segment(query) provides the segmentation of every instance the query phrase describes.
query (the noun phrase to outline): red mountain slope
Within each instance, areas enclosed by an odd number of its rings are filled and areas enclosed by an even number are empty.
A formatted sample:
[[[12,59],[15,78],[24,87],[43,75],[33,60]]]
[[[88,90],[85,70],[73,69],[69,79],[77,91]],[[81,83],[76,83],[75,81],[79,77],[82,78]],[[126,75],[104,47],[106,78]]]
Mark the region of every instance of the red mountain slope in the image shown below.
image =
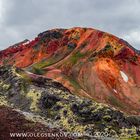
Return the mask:
[[[60,82],[66,87],[74,94],[91,98],[99,102],[105,103],[131,114],[140,114],[140,58],[139,51],[136,50],[125,41],[110,34],[97,30],[89,28],[78,28],[64,29],[55,29],[44,32],[38,35],[34,40],[30,41],[26,40],[22,42],[8,48],[0,52],[0,65],[13,65],[17,67],[23,68],[28,71],[37,74],[53,79]]]

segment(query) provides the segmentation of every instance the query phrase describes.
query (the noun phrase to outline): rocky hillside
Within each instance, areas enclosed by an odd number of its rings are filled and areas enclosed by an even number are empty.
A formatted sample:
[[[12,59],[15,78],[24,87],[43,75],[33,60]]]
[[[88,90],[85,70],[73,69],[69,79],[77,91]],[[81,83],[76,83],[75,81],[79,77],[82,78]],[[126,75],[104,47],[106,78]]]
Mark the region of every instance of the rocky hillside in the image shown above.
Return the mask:
[[[43,125],[47,123],[51,124],[51,127],[55,128],[59,131],[66,132],[80,132],[86,134],[82,137],[91,137],[98,132],[103,132],[107,131],[112,136],[127,136],[131,135],[134,136],[139,135],[140,117],[139,119],[140,111],[140,58],[139,51],[136,50],[125,41],[110,34],[97,30],[89,28],[78,28],[64,29],[54,29],[41,33],[32,41],[27,40],[27,39],[8,48],[0,52],[0,95],[1,105],[7,106],[8,108],[12,108],[16,111],[27,117],[31,121],[35,121],[31,116],[35,115],[40,116],[36,121],[38,122],[40,117]],[[90,136],[85,135],[87,134],[91,134]]]
[[[27,131],[31,130],[34,131],[36,127],[42,127],[36,123],[39,123],[45,127],[43,132],[49,132],[47,131],[55,132],[59,131],[63,132],[67,132],[71,133],[78,132],[82,134],[82,138],[86,137],[87,138],[93,138],[97,132],[104,132],[108,133],[108,137],[120,137],[133,136],[140,135],[139,127],[140,125],[140,117],[136,116],[128,116],[121,112],[107,105],[93,101],[92,99],[88,99],[71,94],[69,90],[62,86],[61,84],[46,78],[42,77],[32,74],[30,74],[18,68],[15,68],[10,66],[0,67],[0,97],[1,109],[6,113],[10,112],[8,116],[12,113],[11,121],[16,124],[12,124],[15,128],[7,132],[4,128],[2,129],[4,133],[12,132],[16,132],[17,129],[21,133],[23,128]],[[9,125],[7,121],[3,122],[2,118],[3,126],[8,127]],[[31,123],[31,126],[29,127],[24,128],[25,123]],[[16,118],[18,112],[20,117],[17,121],[12,118]],[[20,125],[18,129],[16,126],[20,123],[24,124],[22,128]],[[0,113],[1,116],[5,118],[3,115],[1,115],[2,111]],[[52,129],[56,129],[58,131],[55,131]],[[33,121],[35,124],[32,126]],[[15,115],[13,114],[16,110]],[[47,130],[51,128],[52,130]]]

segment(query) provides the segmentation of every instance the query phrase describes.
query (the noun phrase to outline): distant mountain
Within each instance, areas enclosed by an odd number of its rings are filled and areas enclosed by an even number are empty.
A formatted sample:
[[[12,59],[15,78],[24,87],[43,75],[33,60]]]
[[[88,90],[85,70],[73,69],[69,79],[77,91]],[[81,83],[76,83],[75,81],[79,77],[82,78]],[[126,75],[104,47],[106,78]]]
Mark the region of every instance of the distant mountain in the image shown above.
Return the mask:
[[[108,128],[109,125],[118,135],[123,127],[130,128],[133,126],[138,127],[140,123],[138,115],[140,115],[140,52],[125,41],[113,35],[95,29],[75,27],[70,29],[52,29],[39,34],[33,41],[25,40],[10,47],[4,50],[0,51],[0,63],[1,67],[0,74],[1,85],[8,87],[0,90],[3,94],[5,89],[7,94],[6,93],[5,103],[7,100],[10,105],[23,111],[32,112],[40,112],[44,114],[43,116],[50,118],[54,121],[58,121],[60,125],[69,131],[77,129],[85,133],[88,124],[93,129],[101,131],[100,123],[106,125],[102,129]],[[61,114],[58,108],[56,113],[54,108],[58,106],[58,102],[63,109],[74,117],[72,118]],[[104,113],[108,110],[111,110],[111,114],[116,113],[115,117],[117,117],[117,126],[113,122],[115,118],[108,113]],[[12,79],[23,79],[17,83],[17,87],[15,86],[16,82],[10,78],[15,74]],[[109,116],[109,122],[104,121],[105,116]],[[53,114],[46,115],[47,108],[50,108],[49,112]],[[74,129],[74,122],[80,127]],[[101,104],[102,111],[100,112],[98,108]],[[89,103],[82,107],[85,101]],[[75,121],[71,123],[66,122],[69,120]],[[137,117],[132,118],[132,115],[137,115]],[[94,125],[98,126],[96,128],[91,126]],[[117,132],[113,127],[118,128]],[[27,100],[31,97],[31,101]],[[36,92],[39,92],[37,97]],[[43,101],[43,106],[40,105]],[[59,119],[54,120],[55,117]],[[97,116],[97,120],[93,120],[96,118]],[[135,119],[136,123],[133,123]],[[79,119],[79,121],[75,119]]]

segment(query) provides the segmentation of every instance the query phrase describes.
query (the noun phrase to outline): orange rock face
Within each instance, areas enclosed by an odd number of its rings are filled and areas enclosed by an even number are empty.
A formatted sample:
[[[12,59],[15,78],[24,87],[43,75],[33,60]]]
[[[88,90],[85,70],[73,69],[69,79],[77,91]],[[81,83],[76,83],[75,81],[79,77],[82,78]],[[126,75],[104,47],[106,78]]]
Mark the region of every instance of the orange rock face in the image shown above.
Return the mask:
[[[105,103],[128,113],[133,114],[140,114],[140,53],[131,46],[125,41],[110,34],[97,30],[89,28],[78,28],[64,29],[55,29],[44,32],[38,35],[34,40],[20,43],[16,45],[10,47],[0,52],[0,65],[13,65],[17,67],[23,68],[28,71],[37,74],[53,79],[61,83],[66,87],[74,94],[85,97],[90,98],[99,102]]]

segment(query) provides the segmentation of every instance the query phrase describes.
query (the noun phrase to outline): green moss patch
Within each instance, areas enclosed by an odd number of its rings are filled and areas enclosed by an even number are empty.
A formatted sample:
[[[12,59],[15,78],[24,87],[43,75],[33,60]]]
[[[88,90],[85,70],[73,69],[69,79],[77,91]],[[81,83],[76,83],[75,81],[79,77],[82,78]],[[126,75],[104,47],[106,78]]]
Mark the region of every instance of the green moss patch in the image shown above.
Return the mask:
[[[71,55],[70,62],[71,60],[72,64],[76,64],[77,61],[81,58],[87,55],[85,54],[83,54],[79,52],[75,53],[72,57]]]

